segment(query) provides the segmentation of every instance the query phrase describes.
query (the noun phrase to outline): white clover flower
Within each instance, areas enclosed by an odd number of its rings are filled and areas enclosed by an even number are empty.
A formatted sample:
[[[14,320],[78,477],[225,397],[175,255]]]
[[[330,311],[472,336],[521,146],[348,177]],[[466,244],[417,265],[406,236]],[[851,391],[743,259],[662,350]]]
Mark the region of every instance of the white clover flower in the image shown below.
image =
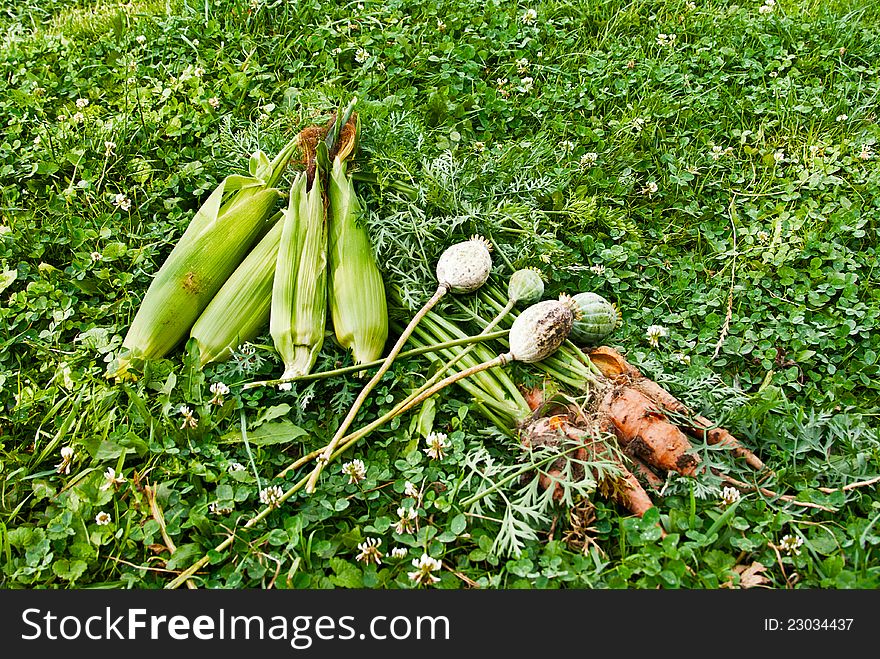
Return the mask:
[[[383,62],[379,61],[381,62],[377,62],[376,66],[377,70],[381,71],[385,71],[386,70],[386,66]]]
[[[262,489],[259,494],[259,498],[261,503],[272,508],[280,506],[281,502],[280,500],[283,495],[283,491],[281,487],[277,485],[273,485]]]
[[[220,102],[219,98],[215,96],[208,99],[208,103],[211,107],[215,109],[219,108],[220,104]]]
[[[108,525],[111,521],[111,517],[108,513],[104,511],[100,511],[95,518],[95,523],[100,526]]]
[[[336,47],[331,51],[333,55],[338,55],[342,53],[342,48],[340,47]]]
[[[116,148],[116,143],[112,141],[104,141],[105,151],[105,155],[111,155]]]
[[[103,257],[101,253],[97,251],[93,251],[92,253],[91,251],[90,257],[93,262],[102,261]]]
[[[439,581],[439,577],[435,577],[432,572],[442,569],[442,562],[431,557],[427,553],[423,553],[419,559],[413,559],[412,564],[416,569],[416,571],[407,573],[410,579],[419,585],[426,585],[435,583]]]
[[[712,148],[711,153],[713,160],[717,160],[724,156],[730,155],[733,151],[733,147],[724,148],[718,145],[714,145]]]
[[[672,46],[676,39],[676,34],[672,34],[658,33],[656,40],[657,44],[661,46]]]
[[[780,543],[780,549],[790,555],[800,555],[800,548],[803,544],[803,539],[799,536],[794,536],[787,533],[782,539]]]
[[[432,432],[426,437],[427,448],[423,449],[424,453],[430,458],[436,460],[442,460],[445,454],[444,452],[452,446],[447,440],[447,435],[444,433]]]
[[[785,154],[784,150],[780,149],[781,150],[777,150],[773,155],[775,163],[781,163],[785,161]]]
[[[413,483],[406,480],[404,490],[404,495],[418,500],[420,496],[419,488]]]
[[[147,40],[145,35],[138,35],[135,39],[136,42],[141,45],[145,44],[146,40]]]
[[[78,98],[75,102],[76,107],[82,109],[88,106],[89,104],[89,100],[85,98]]]
[[[587,152],[581,156],[580,161],[580,166],[585,169],[590,167],[596,162],[598,158],[598,154],[595,152]]]
[[[408,552],[406,548],[400,547],[394,547],[390,553],[391,557],[397,559],[401,559],[406,557]]]
[[[722,506],[726,507],[735,504],[741,497],[740,492],[736,489],[730,486],[725,486],[721,492],[720,501]]]
[[[446,25],[442,20],[438,19],[437,20],[437,30],[442,32],[446,29]]]
[[[768,14],[773,12],[773,7],[774,6],[765,4],[765,5],[760,6],[758,10],[760,14]]]
[[[85,115],[81,112],[77,112],[71,116],[71,121],[76,124],[80,124],[84,122],[85,118]]]
[[[482,153],[485,149],[485,143],[481,141],[477,141],[473,143],[473,148],[476,153]]]
[[[598,276],[603,276],[606,270],[605,265],[599,264],[595,264],[588,269],[592,272]]]
[[[71,464],[75,456],[75,453],[73,448],[69,446],[61,447],[60,453],[62,460],[56,467],[57,473],[69,474],[71,469]]]
[[[863,145],[858,157],[862,160],[870,160],[873,156],[872,146],[868,144]]]
[[[649,344],[655,348],[659,346],[660,338],[668,336],[668,331],[664,326],[658,325],[650,325],[646,331],[646,336]]]
[[[378,565],[382,563],[381,558],[383,554],[379,550],[382,541],[378,538],[368,538],[363,542],[358,544],[358,548],[361,552],[356,556],[356,560],[367,564],[374,563]]]
[[[368,51],[364,48],[359,48],[355,54],[355,58],[356,62],[361,63],[366,62],[370,55]]]
[[[344,464],[341,469],[342,473],[349,478],[348,484],[356,484],[362,481],[366,478],[366,467],[363,461],[359,459],[355,459]]]
[[[771,235],[766,231],[762,230],[757,232],[756,237],[760,242],[765,243],[769,241]]]
[[[221,406],[224,404],[223,396],[230,394],[230,388],[223,382],[215,382],[210,385],[209,389],[213,396],[209,402],[211,404]]]
[[[244,471],[246,469],[244,465],[238,462],[232,462],[228,465],[227,470],[228,472],[233,473],[231,472]]]
[[[124,193],[119,193],[115,195],[113,203],[122,210],[126,211],[130,210],[132,202]]]
[[[529,60],[526,58],[521,58],[516,61],[517,70],[521,75],[527,72],[529,68]]]
[[[776,70],[772,71],[768,74],[770,78],[777,78],[778,76],[778,71],[774,71]]]
[[[642,190],[642,193],[650,196],[650,195],[656,194],[659,188],[658,185],[655,181],[649,181]]]
[[[217,502],[213,502],[208,505],[208,510],[211,514],[220,515],[227,515],[231,513],[233,509],[229,507],[221,506]]]
[[[678,362],[684,365],[690,365],[691,361],[691,356],[682,352],[678,352],[674,355]]]
[[[413,508],[398,507],[397,512],[399,519],[394,528],[398,534],[411,534],[415,532],[414,523],[418,516],[417,511]]]
[[[633,119],[631,123],[631,129],[637,133],[641,132],[645,126],[646,120],[640,117],[636,117],[638,118]]]
[[[564,153],[568,154],[572,152],[576,148],[576,144],[569,140],[565,140],[560,143],[560,147]]]
[[[843,122],[847,120],[849,115],[845,114],[841,114],[836,117],[836,121],[839,122]]]
[[[696,9],[696,4],[692,0],[688,0],[685,4],[685,6],[688,11],[692,11]]]
[[[205,71],[204,67],[198,66],[194,69],[193,73],[195,77],[202,77],[205,72]]]
[[[182,405],[178,411],[184,418],[180,429],[184,429],[188,427],[192,428],[196,428],[198,425],[198,419],[194,415],[191,409],[187,405]]]
[[[538,15],[536,9],[527,9],[521,18],[522,22],[527,25],[531,25],[535,23]]]
[[[521,79],[521,87],[524,92],[528,92],[532,90],[534,85],[534,79],[528,76]]]
[[[101,485],[100,490],[103,491],[116,487],[126,482],[126,479],[121,474],[117,475],[114,468],[110,467],[104,473],[105,482]]]

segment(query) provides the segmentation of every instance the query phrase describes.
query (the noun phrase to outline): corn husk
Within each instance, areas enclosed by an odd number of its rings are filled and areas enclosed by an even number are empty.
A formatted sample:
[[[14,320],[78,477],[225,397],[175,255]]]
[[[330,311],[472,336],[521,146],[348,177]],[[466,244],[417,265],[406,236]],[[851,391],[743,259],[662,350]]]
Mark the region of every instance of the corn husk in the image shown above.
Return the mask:
[[[327,266],[327,227],[322,190],[321,176],[315,176],[312,186],[308,189],[308,174],[299,173],[291,186],[289,204],[284,216],[273,284],[270,314],[270,332],[276,349],[284,364],[283,379],[309,374],[323,343],[326,317]],[[289,389],[291,385],[287,384],[279,387]]]
[[[283,172],[296,145],[291,141],[271,163],[260,150],[252,155],[250,161],[250,176],[232,175],[225,178],[199,209],[152,281],[124,339],[120,356],[108,368],[107,377],[126,377],[132,358],[150,359],[163,357],[185,337],[199,316],[267,228],[269,220],[281,194],[275,187]]]
[[[334,331],[338,344],[351,351],[356,364],[374,361],[381,356],[388,336],[388,319],[386,293],[383,278],[378,267],[366,227],[359,223],[362,212],[352,179],[346,174],[346,163],[338,157],[334,160],[329,183],[330,213],[328,220],[329,287],[328,297]]]
[[[201,365],[230,358],[234,350],[244,343],[256,337],[269,320],[273,284],[283,223],[277,221],[229,278],[199,317],[189,335],[198,342]]]

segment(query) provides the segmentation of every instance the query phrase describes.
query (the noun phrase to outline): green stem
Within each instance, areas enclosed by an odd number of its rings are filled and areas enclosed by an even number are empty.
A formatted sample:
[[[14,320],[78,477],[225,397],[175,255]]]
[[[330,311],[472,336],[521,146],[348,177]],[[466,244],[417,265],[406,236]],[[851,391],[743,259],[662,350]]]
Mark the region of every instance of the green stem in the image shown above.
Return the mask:
[[[314,492],[315,486],[325,463],[354,420],[358,412],[365,401],[367,396],[378,383],[389,368],[416,326],[432,307],[436,305],[449,289],[446,284],[441,283],[432,297],[413,318],[405,329],[377,372],[362,390],[331,441],[328,445],[311,475],[306,486],[306,492],[310,494]]]
[[[349,366],[327,371],[318,372],[296,377],[249,382],[242,386],[242,391],[264,386],[272,386],[292,382],[312,381],[356,372],[384,364],[384,358],[373,361]],[[487,341],[502,338],[508,334],[510,330],[499,330],[494,332],[486,333],[485,331],[478,335],[470,336],[440,343],[432,344],[402,352],[396,357],[401,358],[415,356],[467,344]]]
[[[502,365],[512,360],[512,356],[508,353],[496,357],[491,360],[477,364],[469,368],[447,377],[414,397],[410,397],[380,418],[351,435],[344,444],[340,445],[330,457],[328,461],[343,453],[357,441],[374,429],[382,425],[395,416],[403,413],[422,402],[442,389],[460,380],[496,366]]]
[[[385,414],[350,436],[342,437],[338,443],[346,442],[343,451],[354,442],[406,411],[415,405],[414,401],[425,391],[437,382],[440,377],[467,355],[477,346],[473,342],[470,346],[446,362],[431,378]],[[331,444],[323,449],[319,449],[299,459],[287,467],[279,474],[279,478],[284,476],[292,470],[322,453],[330,452],[336,447]],[[480,336],[486,336],[493,327],[503,318],[503,314],[499,314],[486,328]]]
[[[438,337],[452,339],[455,335],[455,325],[438,314],[435,314],[425,319],[425,327]],[[493,378],[480,376],[478,379],[486,390],[491,392],[496,398],[503,398],[503,390]],[[497,353],[481,347],[479,352],[473,356],[468,357],[466,354],[465,366],[469,366],[492,357]],[[481,353],[489,353],[489,356],[484,355],[481,358]],[[450,351],[445,351],[445,354],[450,354]]]

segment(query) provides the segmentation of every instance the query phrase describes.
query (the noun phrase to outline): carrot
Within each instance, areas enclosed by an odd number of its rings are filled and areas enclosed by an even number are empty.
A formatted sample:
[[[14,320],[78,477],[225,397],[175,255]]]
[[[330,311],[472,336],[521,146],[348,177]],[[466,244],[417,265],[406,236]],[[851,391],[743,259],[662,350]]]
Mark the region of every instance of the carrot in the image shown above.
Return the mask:
[[[691,420],[690,424],[680,426],[684,432],[692,437],[706,441],[709,445],[720,445],[732,451],[734,455],[744,459],[748,465],[759,471],[765,468],[764,463],[752,452],[743,446],[739,440],[730,433],[705,417],[695,414],[675,397],[654,381],[646,377],[628,362],[616,351],[606,346],[600,346],[589,353],[590,359],[606,376],[611,378],[625,376],[631,382],[633,387],[637,389],[651,400],[666,410],[683,416]]]
[[[654,402],[633,387],[616,385],[610,389],[600,404],[599,411],[600,415],[609,421],[621,445],[629,453],[656,467],[666,470],[672,470],[688,476],[693,476],[700,459],[689,451],[692,447],[686,436],[660,412],[656,408]]]

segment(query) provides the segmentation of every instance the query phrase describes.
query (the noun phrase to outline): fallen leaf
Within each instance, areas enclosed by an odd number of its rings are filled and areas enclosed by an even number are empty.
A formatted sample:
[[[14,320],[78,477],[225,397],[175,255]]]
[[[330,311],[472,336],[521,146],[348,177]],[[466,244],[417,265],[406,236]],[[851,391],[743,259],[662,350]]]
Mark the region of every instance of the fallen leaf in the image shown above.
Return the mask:
[[[740,588],[745,589],[762,586],[770,581],[762,573],[768,568],[759,562],[753,562],[750,566],[738,565],[733,568],[735,572],[740,575]]]

